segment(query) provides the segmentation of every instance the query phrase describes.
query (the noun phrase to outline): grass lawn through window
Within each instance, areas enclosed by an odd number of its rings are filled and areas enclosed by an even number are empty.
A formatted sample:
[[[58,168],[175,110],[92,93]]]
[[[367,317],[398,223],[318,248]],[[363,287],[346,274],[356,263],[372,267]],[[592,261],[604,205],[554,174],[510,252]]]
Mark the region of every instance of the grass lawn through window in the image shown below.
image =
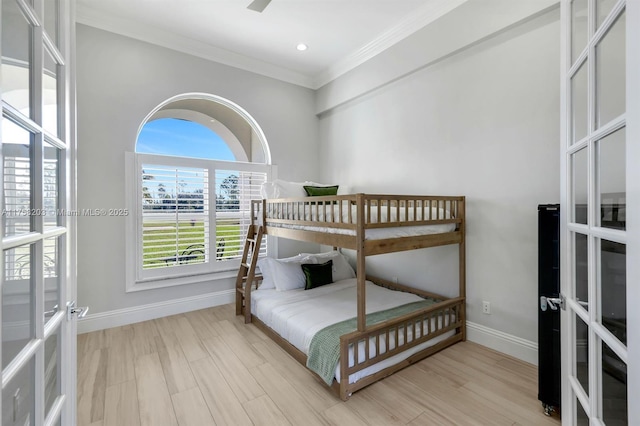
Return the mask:
[[[154,268],[186,264],[204,263],[205,259],[205,249],[208,238],[205,234],[205,225],[203,221],[191,221],[179,222],[176,229],[176,222],[149,221],[143,224],[143,268]],[[239,257],[241,253],[241,230],[239,222],[231,223],[226,221],[216,225],[216,245],[212,249],[210,255],[215,256],[216,260],[227,260]]]

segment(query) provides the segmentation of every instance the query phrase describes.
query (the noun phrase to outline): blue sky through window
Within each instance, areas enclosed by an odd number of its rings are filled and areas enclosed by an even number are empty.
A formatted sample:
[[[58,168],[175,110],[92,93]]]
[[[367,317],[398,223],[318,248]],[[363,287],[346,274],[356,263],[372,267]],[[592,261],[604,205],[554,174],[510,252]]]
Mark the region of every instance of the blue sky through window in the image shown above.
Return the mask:
[[[236,161],[235,156],[221,137],[210,129],[200,124],[190,121],[172,118],[163,118],[147,122],[143,127],[139,134],[136,146],[136,152],[141,153],[179,156],[206,159]]]

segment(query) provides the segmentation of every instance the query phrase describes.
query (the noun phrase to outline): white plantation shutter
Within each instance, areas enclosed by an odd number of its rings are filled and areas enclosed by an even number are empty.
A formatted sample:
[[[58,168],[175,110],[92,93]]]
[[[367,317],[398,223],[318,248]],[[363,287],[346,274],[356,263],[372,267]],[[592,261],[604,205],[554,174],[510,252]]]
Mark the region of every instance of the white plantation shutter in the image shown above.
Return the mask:
[[[245,239],[251,220],[250,214],[251,200],[260,198],[260,188],[267,178],[267,174],[263,172],[225,170],[217,169],[216,174],[216,255],[218,260],[226,260],[241,259]],[[260,249],[260,255],[266,255],[266,239],[264,239]]]
[[[142,178],[141,198],[142,216],[142,269],[161,268],[201,263],[206,263],[209,258],[209,228],[210,224],[208,196],[208,170],[203,168],[195,168],[142,164]]]
[[[270,166],[262,164],[226,162],[221,161],[158,156],[147,154],[137,154],[138,189],[136,205],[138,245],[137,278],[139,282],[233,270],[239,266],[247,230],[251,222],[250,212],[251,200],[260,198],[260,186],[267,180]],[[266,256],[267,248],[265,237],[259,255]]]

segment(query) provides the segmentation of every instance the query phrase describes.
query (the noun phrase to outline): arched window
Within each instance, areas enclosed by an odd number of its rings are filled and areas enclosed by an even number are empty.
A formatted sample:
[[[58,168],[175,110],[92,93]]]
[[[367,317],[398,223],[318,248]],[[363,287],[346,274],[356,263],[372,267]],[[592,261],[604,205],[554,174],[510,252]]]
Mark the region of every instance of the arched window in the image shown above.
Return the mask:
[[[147,122],[141,129],[136,142],[136,152],[141,153],[167,155],[172,156],[231,161],[237,160],[226,141],[210,128],[196,122],[179,118],[160,118]],[[241,160],[246,161],[246,157]]]
[[[270,155],[261,130],[249,115],[237,105],[213,96],[198,95],[173,98],[152,111],[140,126],[133,157],[131,170],[135,170],[136,188],[130,199],[135,221],[130,221],[130,226],[135,229],[135,242],[129,252],[136,260],[128,275],[127,286],[128,291],[178,284],[198,282],[222,276],[227,277],[238,268],[250,220],[250,200],[260,198],[260,185],[271,176]],[[261,255],[266,255],[267,245],[266,240],[260,250]]]

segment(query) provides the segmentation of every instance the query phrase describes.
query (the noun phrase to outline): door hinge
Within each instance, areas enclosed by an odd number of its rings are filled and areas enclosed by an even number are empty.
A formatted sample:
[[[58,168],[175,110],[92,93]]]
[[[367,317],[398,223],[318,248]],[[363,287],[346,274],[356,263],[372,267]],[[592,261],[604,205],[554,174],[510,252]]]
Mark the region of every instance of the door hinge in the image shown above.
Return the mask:
[[[554,311],[558,310],[558,306],[563,310],[567,309],[566,308],[565,298],[563,294],[560,294],[559,297],[551,298],[544,296],[540,296],[540,309],[545,312],[549,308]]]

